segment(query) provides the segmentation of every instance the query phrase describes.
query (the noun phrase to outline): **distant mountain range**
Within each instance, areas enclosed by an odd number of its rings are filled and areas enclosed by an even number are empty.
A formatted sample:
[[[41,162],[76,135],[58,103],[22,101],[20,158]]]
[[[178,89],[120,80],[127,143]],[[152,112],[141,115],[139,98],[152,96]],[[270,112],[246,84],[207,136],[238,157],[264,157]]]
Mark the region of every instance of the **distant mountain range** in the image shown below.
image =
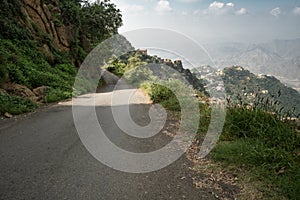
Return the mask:
[[[271,42],[267,43],[255,44],[233,43],[229,43],[209,44],[203,46],[208,50],[218,69],[221,69],[235,65],[242,66],[254,73],[259,74],[267,74],[272,75],[276,77],[289,86],[293,87],[295,89],[299,92],[300,90],[300,39],[293,40],[275,40]],[[202,63],[206,63],[203,60]]]

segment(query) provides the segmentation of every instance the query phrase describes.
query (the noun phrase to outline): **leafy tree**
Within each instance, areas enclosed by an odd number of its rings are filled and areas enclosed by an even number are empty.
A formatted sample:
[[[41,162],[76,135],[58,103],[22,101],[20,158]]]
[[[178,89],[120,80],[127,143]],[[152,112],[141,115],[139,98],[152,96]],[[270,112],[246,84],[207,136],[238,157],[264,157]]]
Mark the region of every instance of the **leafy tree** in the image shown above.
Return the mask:
[[[82,8],[81,19],[81,30],[83,34],[87,36],[92,44],[94,44],[105,39],[111,35],[116,34],[118,29],[122,24],[122,16],[119,9],[113,4],[108,0],[102,1],[98,0],[94,3],[85,2]]]

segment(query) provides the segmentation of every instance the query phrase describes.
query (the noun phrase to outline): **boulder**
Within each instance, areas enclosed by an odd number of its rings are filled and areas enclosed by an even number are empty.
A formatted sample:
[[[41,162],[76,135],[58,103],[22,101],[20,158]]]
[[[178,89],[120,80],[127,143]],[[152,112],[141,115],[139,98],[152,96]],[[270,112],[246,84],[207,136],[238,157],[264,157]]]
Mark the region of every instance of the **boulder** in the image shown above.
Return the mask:
[[[28,98],[33,101],[35,102],[37,101],[37,97],[36,96],[30,89],[25,86],[13,83],[5,84],[3,88],[11,95],[13,95],[21,97]]]
[[[33,92],[37,98],[37,101],[43,101],[45,96],[46,96],[49,89],[49,87],[47,86],[43,86],[33,89]]]
[[[12,118],[14,116],[12,115],[11,114],[6,112],[4,115],[4,117],[8,118]]]

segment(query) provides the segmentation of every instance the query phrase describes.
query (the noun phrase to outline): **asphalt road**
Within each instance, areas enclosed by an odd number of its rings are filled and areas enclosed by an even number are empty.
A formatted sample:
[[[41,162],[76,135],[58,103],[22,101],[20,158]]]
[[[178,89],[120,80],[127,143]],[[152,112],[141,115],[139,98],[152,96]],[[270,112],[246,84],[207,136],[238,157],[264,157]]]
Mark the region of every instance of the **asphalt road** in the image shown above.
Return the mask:
[[[13,119],[8,119],[0,122],[0,199],[49,199],[53,200],[60,199],[102,199],[106,200],[115,199],[214,199],[213,190],[197,189],[193,184],[192,178],[202,176],[189,169],[193,164],[184,156],[167,167],[151,173],[135,174],[117,171],[103,164],[94,158],[86,149],[82,143],[75,128],[70,101],[61,105],[52,105],[35,113]],[[112,116],[111,107],[106,104],[101,106],[101,102],[107,102],[107,98],[111,95],[112,85],[108,85],[100,90],[98,97],[100,102],[97,106],[96,110],[100,123],[106,125],[106,133],[112,142],[125,149],[135,152],[148,152],[160,148],[169,142],[170,138],[163,134],[159,134],[150,140],[139,140],[123,133],[115,124]],[[133,105],[132,111],[139,124],[147,123],[148,118],[141,117],[148,114],[149,104]]]

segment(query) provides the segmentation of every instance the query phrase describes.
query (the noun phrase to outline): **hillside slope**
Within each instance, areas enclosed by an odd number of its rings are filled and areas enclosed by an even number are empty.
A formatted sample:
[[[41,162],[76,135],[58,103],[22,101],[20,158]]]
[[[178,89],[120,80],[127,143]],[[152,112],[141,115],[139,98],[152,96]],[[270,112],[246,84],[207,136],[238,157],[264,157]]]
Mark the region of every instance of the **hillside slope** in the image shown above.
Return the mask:
[[[140,50],[137,50],[126,53],[128,54],[123,55],[119,58],[112,59],[110,64],[109,64],[107,70],[119,76],[123,76],[125,74],[131,71],[134,73],[130,76],[135,76],[134,80],[148,81],[151,76],[157,77],[162,79],[166,79],[170,78],[179,80],[182,78],[195,89],[203,93],[207,94],[206,90],[205,90],[203,81],[195,76],[189,69],[185,69],[181,60],[173,61],[169,59],[163,59],[157,56],[148,55],[147,51]],[[140,73],[137,69],[143,70]]]
[[[289,87],[282,83],[276,78],[272,76],[264,75],[256,75],[247,70],[242,67],[237,66],[229,67],[219,71],[216,71],[215,69],[208,66],[203,67],[199,67],[198,70],[193,70],[193,72],[203,79],[207,79],[211,73],[217,73],[221,75],[223,79],[227,95],[229,96],[231,101],[241,104],[257,107],[263,108],[284,116],[287,115],[297,117],[300,113],[300,94],[295,90]]]
[[[36,108],[38,103],[48,103],[71,97],[72,95],[72,88],[78,68],[90,50],[99,43],[112,35],[117,33],[118,29],[122,24],[122,20],[120,12],[110,1],[100,1],[97,3],[89,3],[79,0],[14,0],[8,1],[6,0],[1,3],[0,20],[0,100],[1,104],[0,109],[0,116],[6,113],[17,114],[30,111]],[[85,83],[78,93],[84,93],[89,87],[89,83]],[[131,45],[124,38],[124,43],[129,46]]]

